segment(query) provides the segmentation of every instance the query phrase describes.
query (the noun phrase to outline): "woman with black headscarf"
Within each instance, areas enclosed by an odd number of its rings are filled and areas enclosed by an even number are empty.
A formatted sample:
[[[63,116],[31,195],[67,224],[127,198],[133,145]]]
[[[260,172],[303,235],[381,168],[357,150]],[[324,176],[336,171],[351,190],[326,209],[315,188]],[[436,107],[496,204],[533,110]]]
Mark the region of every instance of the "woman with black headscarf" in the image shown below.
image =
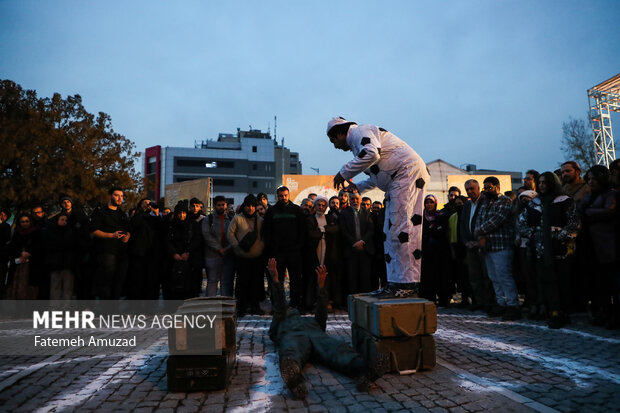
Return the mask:
[[[173,217],[170,222],[166,240],[167,255],[169,260],[168,269],[169,278],[165,288],[166,298],[177,299],[185,299],[199,296],[202,281],[195,278],[196,270],[202,265],[201,250],[201,240],[202,234],[200,228],[195,221],[189,219],[188,206],[186,202],[180,201],[175,207]]]
[[[264,299],[264,270],[265,266],[261,259],[264,245],[261,235],[261,231],[263,219],[256,213],[257,198],[250,193],[244,200],[239,213],[234,217],[229,226],[227,235],[228,241],[237,257],[237,281],[235,287],[235,293],[237,300],[237,308],[238,316],[242,317],[249,308],[251,314],[263,315],[259,302]]]
[[[437,200],[434,195],[430,194],[425,196],[424,207],[422,246],[423,255],[420,291],[420,296],[438,304],[439,306],[444,307],[448,306],[454,292],[454,284],[450,281],[448,264],[450,256],[450,245],[448,235],[448,223],[447,216],[437,210]]]
[[[35,225],[32,216],[26,213],[21,213],[16,216],[15,223],[15,228],[9,246],[10,261],[9,276],[7,295],[7,299],[36,299],[38,291],[37,284],[40,284],[40,280],[36,279],[36,273],[32,267],[36,263],[41,251],[40,238],[40,234]]]
[[[528,203],[524,213],[520,215],[521,226],[526,227],[531,235],[530,247],[532,248],[537,270],[539,305],[539,318],[549,315],[548,328],[560,328],[571,322],[569,316],[571,292],[571,286],[570,271],[573,260],[575,248],[575,240],[580,228],[580,224],[575,202],[571,197],[563,194],[559,178],[552,172],[545,172],[538,177],[536,184],[538,196]]]

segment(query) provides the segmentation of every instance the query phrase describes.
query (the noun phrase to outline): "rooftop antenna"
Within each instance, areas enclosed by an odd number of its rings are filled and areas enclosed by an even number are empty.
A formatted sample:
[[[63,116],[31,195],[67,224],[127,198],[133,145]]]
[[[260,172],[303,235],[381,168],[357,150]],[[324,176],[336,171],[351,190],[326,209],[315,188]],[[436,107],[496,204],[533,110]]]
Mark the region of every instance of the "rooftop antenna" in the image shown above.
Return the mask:
[[[277,117],[278,116],[274,115],[274,139],[277,143]]]
[[[310,167],[310,169],[316,172],[318,176],[320,173],[320,172],[319,168]]]

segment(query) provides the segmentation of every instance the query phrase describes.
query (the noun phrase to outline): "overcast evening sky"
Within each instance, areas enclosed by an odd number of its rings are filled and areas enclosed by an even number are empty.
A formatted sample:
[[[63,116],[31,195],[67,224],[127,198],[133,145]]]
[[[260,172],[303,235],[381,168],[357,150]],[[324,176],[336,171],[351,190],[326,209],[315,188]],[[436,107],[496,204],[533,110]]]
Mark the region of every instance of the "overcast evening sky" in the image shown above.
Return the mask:
[[[571,117],[585,119],[588,107],[586,90],[620,72],[620,1],[483,0],[479,1],[206,1],[60,1],[0,0],[0,77],[37,91],[42,96],[80,94],[88,111],[109,113],[115,130],[135,142],[138,150],[154,145],[192,147],[195,140],[216,139],[219,132],[234,133],[238,128],[274,129],[273,117],[277,114],[277,134],[289,148],[300,153],[305,174],[314,174],[310,167],[320,168],[321,174],[334,174],[352,155],[334,151],[325,134],[326,123],[332,115],[382,126],[407,141],[427,162],[439,158],[458,166],[471,162],[481,168],[523,171],[532,167],[541,171],[556,168],[563,155],[560,148],[562,122]],[[620,116],[615,116],[616,129],[620,131]]]

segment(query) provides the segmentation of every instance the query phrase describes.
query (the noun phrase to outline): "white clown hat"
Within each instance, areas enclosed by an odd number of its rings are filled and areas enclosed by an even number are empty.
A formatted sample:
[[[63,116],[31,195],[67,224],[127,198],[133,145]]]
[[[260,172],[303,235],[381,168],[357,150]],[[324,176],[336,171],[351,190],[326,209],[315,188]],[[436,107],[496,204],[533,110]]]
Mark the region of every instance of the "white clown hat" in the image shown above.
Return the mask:
[[[330,119],[327,125],[327,129],[326,133],[330,133],[328,132],[335,126],[345,124],[356,124],[358,123],[352,121],[348,121],[342,117],[338,116],[331,119]]]

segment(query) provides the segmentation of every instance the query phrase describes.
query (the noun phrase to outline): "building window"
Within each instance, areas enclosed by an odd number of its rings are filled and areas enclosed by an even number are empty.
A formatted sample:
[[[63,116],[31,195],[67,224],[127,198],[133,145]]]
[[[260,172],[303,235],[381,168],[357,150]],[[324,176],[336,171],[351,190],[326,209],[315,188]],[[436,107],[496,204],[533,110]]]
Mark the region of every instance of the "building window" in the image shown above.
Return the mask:
[[[178,159],[177,158],[176,163],[178,167],[205,167],[205,163],[209,162],[208,161],[203,159]]]
[[[179,182],[191,181],[192,180],[202,179],[202,177],[176,177],[175,176],[174,181],[178,183]]]
[[[257,169],[257,164],[252,164],[252,170],[257,170],[258,168]]]
[[[295,163],[291,162],[290,165],[290,167],[295,169],[297,167],[297,163]]]
[[[213,185],[216,186],[234,186],[234,180],[232,179],[213,179]]]
[[[187,167],[210,168],[234,168],[234,161],[220,161],[222,160],[215,161],[211,161],[207,159],[176,159],[176,163],[177,167]]]
[[[148,160],[146,171],[147,176],[148,175],[157,173],[156,172],[156,158],[154,157],[150,157]]]
[[[252,146],[252,152],[256,153],[257,151],[257,146]]]
[[[258,182],[257,181],[253,181],[252,183],[252,187],[255,188],[259,187],[258,186]]]
[[[217,163],[218,167],[223,168],[234,168],[234,165],[235,167],[234,161],[217,161]]]

